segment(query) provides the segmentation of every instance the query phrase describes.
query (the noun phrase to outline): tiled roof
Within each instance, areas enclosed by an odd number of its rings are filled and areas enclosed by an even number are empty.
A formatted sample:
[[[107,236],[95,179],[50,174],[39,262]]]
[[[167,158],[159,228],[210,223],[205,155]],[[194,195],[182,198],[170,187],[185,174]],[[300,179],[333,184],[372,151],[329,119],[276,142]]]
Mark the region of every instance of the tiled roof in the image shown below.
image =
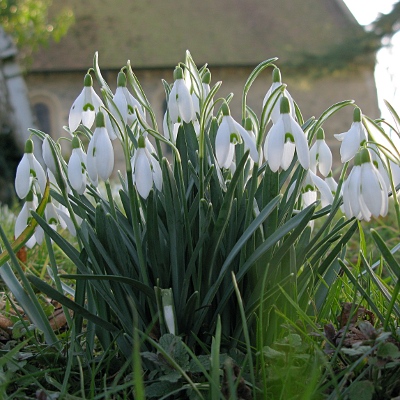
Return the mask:
[[[172,67],[184,59],[185,50],[189,49],[197,64],[208,63],[213,66],[254,65],[263,60],[276,56],[283,62],[294,59],[302,53],[320,54],[330,46],[341,42],[351,35],[359,33],[361,29],[341,0],[54,0],[53,5],[55,11],[64,7],[72,8],[77,22],[59,43],[51,43],[48,48],[39,51],[34,57],[31,71],[61,71],[86,69],[91,66],[94,52],[98,51],[102,69],[120,68],[130,58],[133,68],[149,68]]]

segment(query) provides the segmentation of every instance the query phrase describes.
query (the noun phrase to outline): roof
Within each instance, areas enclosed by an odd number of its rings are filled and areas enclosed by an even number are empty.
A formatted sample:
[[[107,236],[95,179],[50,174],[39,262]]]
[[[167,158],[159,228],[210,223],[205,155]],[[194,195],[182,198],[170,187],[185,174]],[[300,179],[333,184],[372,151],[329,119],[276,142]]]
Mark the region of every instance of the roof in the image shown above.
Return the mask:
[[[341,0],[152,0],[53,0],[53,13],[65,7],[71,8],[75,15],[76,23],[59,43],[53,43],[35,54],[30,71],[53,71],[84,70],[91,66],[94,53],[98,50],[101,69],[118,69],[130,58],[133,68],[171,68],[184,59],[185,52],[188,48],[197,64],[202,64],[206,62],[213,66],[247,66],[254,65],[268,58],[278,56],[282,62],[292,60],[302,53],[320,54],[332,45],[339,44],[351,35],[359,33],[362,29]]]

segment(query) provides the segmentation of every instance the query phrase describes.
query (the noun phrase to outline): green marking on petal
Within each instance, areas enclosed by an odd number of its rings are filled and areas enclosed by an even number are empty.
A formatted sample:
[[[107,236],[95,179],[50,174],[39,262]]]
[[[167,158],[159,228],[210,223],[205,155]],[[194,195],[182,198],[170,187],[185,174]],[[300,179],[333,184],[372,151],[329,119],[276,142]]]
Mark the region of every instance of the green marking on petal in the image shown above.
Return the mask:
[[[134,108],[130,105],[128,105],[128,113],[130,114],[134,114]]]
[[[58,222],[56,218],[52,217],[54,218],[50,218],[48,221],[48,224],[51,224],[49,225],[53,224],[57,224],[57,222]]]
[[[33,175],[31,176],[36,177],[37,175],[36,176],[36,171],[32,169],[30,169],[30,175]]]
[[[288,131],[285,135],[285,143],[289,141],[292,143],[295,143],[294,136],[289,132]]]
[[[315,189],[315,187],[313,185],[309,184],[307,184],[303,189],[304,192],[310,191],[314,191]]]
[[[93,111],[95,110],[94,106],[92,104],[88,103],[83,106],[83,111],[89,111],[87,110]]]
[[[235,144],[233,145],[240,144],[242,142],[241,139],[240,134],[239,136],[236,132],[232,132],[230,135],[230,143]]]

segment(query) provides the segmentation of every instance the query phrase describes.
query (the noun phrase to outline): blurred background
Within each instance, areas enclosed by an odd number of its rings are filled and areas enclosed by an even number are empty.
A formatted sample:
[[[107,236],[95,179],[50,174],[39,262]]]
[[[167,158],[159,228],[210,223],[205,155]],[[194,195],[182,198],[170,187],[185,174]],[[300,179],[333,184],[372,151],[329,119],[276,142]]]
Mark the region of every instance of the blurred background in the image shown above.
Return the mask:
[[[36,127],[57,138],[63,135],[70,107],[82,89],[84,74],[92,66],[94,53],[98,50],[100,67],[111,88],[115,88],[117,72],[129,59],[159,119],[160,128],[166,104],[161,78],[171,83],[173,69],[185,56],[185,51],[189,49],[198,66],[208,63],[212,76],[212,82],[224,81],[219,95],[235,94],[231,106],[233,117],[240,118],[241,93],[247,77],[259,62],[272,57],[278,57],[277,65],[281,70],[283,79],[306,119],[319,115],[333,103],[352,98],[369,117],[376,118],[384,115],[383,97],[397,106],[400,64],[399,41],[400,3],[387,0],[374,1],[364,0],[217,0],[154,0],[150,2],[145,0],[0,0],[0,201],[9,202],[13,200],[13,183],[16,166],[21,156],[29,127]],[[344,109],[323,127],[336,157],[339,144],[332,135],[347,130],[351,123],[351,110]],[[263,98],[271,83],[271,70],[263,72],[250,91],[249,104],[259,115]],[[37,142],[36,153],[40,158],[40,146]]]

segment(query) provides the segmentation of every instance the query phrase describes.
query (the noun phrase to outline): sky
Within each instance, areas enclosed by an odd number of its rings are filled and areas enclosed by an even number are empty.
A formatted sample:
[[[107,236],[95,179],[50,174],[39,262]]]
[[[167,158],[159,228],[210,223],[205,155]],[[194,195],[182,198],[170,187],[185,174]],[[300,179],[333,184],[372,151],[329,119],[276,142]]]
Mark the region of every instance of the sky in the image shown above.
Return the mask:
[[[400,31],[392,39],[388,46],[380,50],[377,55],[377,61],[375,73],[375,78],[377,86],[380,109],[383,117],[388,117],[389,114],[384,104],[383,99],[389,101],[396,110],[400,110]],[[343,0],[361,25],[367,26],[381,13],[385,14],[391,11],[392,7],[397,1],[395,0]]]

